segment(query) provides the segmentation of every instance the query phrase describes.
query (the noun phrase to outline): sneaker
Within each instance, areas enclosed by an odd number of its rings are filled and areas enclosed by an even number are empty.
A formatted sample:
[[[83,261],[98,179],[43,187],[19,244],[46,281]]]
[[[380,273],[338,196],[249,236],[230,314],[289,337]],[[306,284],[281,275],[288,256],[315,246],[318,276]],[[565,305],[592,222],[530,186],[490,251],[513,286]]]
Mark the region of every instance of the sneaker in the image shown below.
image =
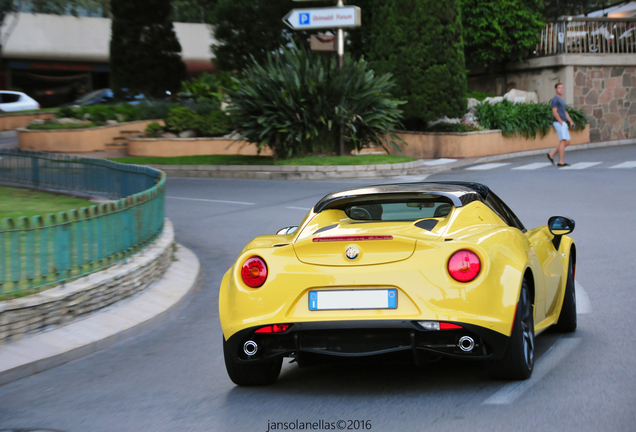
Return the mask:
[[[548,159],[549,159],[553,166],[554,165],[555,165],[553,158],[551,157],[549,153],[547,154],[546,155]]]
[[[571,166],[571,165],[567,163],[562,163],[564,164],[557,164],[557,167],[567,167]]]

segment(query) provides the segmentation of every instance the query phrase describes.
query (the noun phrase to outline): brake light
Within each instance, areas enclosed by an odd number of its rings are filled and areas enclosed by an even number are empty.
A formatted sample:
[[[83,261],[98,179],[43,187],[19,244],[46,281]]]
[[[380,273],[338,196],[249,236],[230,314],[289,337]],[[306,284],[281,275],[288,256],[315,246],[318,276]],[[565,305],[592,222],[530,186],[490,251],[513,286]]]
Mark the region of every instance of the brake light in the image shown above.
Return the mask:
[[[286,331],[290,326],[289,324],[273,324],[275,325],[271,325],[263,327],[255,331],[255,333],[281,333]]]
[[[481,263],[478,256],[474,253],[468,250],[461,250],[452,255],[448,263],[448,271],[452,278],[460,282],[469,282],[476,278],[480,271],[481,267]]]
[[[462,327],[462,326],[455,324],[443,322],[440,322],[439,327],[440,325],[440,330],[461,329]]]
[[[243,281],[249,286],[253,288],[257,288],[263,285],[267,277],[268,272],[267,267],[263,259],[259,257],[255,256],[245,261],[245,263],[243,264],[241,273]]]

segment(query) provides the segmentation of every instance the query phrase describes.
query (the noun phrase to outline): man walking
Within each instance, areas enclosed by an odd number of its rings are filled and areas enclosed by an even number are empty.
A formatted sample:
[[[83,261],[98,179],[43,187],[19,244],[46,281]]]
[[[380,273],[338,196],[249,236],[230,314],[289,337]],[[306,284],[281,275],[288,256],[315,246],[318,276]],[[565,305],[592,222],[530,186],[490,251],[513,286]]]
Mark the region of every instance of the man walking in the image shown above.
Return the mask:
[[[564,148],[570,145],[570,136],[567,121],[574,129],[574,123],[567,112],[565,102],[562,96],[564,91],[564,85],[558,82],[555,86],[556,96],[554,96],[551,102],[553,118],[553,125],[558,135],[559,143],[557,147],[551,152],[546,155],[554,166],[554,158],[557,152],[559,157],[557,166],[562,167],[571,166],[564,162]]]

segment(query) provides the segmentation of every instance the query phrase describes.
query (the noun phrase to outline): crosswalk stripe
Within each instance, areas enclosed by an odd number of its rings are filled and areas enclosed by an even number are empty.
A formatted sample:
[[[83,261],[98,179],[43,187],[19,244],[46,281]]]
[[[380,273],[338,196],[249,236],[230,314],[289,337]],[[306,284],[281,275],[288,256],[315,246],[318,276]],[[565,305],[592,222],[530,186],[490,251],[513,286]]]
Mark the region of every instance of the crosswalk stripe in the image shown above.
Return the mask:
[[[611,169],[618,168],[616,169],[625,168],[636,168],[636,161],[627,161],[620,164],[610,167],[610,169]]]
[[[597,165],[601,164],[603,162],[580,162],[582,163],[577,163],[567,167],[560,168],[560,169],[565,170],[579,170],[588,168]]]
[[[488,170],[501,167],[503,166],[510,165],[510,163],[488,163],[490,164],[485,164],[466,168],[466,170]]]
[[[549,162],[546,163],[542,162],[540,163],[533,163],[513,168],[511,169],[516,170],[534,170],[553,165]]]

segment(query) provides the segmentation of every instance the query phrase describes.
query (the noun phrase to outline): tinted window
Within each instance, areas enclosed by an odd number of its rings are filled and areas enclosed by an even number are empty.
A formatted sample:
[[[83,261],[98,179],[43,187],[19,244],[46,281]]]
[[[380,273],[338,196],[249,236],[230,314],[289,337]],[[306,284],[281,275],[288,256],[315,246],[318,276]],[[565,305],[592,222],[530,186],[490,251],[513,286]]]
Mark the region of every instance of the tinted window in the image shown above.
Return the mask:
[[[9,103],[16,102],[19,100],[20,96],[21,95],[9,93],[2,93],[2,98],[1,102],[4,103]]]
[[[430,199],[426,200],[391,201],[385,202],[363,203],[357,203],[346,208],[344,210],[348,217],[355,220],[390,221],[413,221],[428,218],[445,217],[451,212],[452,206],[447,199],[440,197],[435,200]]]
[[[487,205],[501,217],[504,222],[510,226],[518,228],[522,231],[526,231],[525,227],[517,217],[507,205],[497,196],[494,193],[490,192],[485,201]]]

